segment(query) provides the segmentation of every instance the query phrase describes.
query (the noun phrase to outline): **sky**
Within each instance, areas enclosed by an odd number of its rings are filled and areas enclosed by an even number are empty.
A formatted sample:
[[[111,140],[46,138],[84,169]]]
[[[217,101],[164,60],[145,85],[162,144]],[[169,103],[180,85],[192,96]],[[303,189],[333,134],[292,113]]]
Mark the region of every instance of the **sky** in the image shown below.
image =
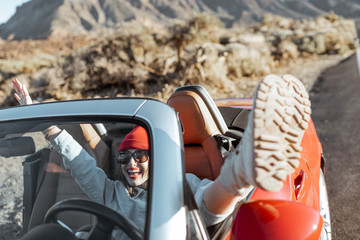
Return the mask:
[[[0,0],[0,24],[7,22],[15,12],[16,11],[16,7],[22,5],[22,4],[31,1],[29,0]]]

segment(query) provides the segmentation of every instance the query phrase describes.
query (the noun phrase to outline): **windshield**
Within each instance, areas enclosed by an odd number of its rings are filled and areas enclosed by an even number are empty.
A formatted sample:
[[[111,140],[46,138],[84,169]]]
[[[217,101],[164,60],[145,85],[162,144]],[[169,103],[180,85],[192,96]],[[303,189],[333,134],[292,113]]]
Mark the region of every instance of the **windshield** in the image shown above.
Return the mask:
[[[0,198],[4,204],[3,212],[0,216],[4,220],[13,220],[18,228],[26,231],[42,223],[46,213],[52,205],[61,200],[75,198],[89,199],[111,208],[126,217],[143,232],[146,224],[147,202],[147,185],[150,174],[150,150],[147,129],[133,122],[107,121],[72,121],[48,121],[44,120],[30,121],[19,121],[0,124],[0,179],[3,184],[11,185],[11,194],[0,191]],[[81,227],[96,222],[95,217],[87,214],[74,211],[69,211],[59,214],[58,219],[75,232]],[[116,229],[112,235],[121,235],[120,239],[127,237],[121,229]],[[5,223],[0,228],[6,228]]]

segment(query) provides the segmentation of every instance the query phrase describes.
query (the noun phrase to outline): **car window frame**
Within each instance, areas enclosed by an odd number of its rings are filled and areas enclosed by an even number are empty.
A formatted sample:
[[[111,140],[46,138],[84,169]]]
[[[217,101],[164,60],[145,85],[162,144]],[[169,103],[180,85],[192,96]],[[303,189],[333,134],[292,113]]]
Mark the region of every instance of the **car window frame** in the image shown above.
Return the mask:
[[[184,203],[183,185],[184,179],[184,166],[181,154],[182,139],[181,134],[181,127],[177,118],[176,112],[170,107],[164,103],[157,100],[144,98],[115,98],[111,99],[94,99],[62,101],[0,109],[0,123],[8,123],[22,120],[78,118],[100,119],[104,117],[108,119],[127,119],[142,123],[148,131],[149,139],[156,139],[151,146],[151,158],[156,159],[150,168],[151,176],[149,187],[149,199],[147,209],[147,216],[144,234],[144,239],[168,239],[175,235],[180,236],[186,236],[186,213]],[[169,186],[176,191],[171,192],[163,191],[161,189]],[[166,168],[166,176],[168,179],[164,181],[162,174]],[[165,205],[167,211],[163,211]],[[169,162],[169,156],[172,156]]]

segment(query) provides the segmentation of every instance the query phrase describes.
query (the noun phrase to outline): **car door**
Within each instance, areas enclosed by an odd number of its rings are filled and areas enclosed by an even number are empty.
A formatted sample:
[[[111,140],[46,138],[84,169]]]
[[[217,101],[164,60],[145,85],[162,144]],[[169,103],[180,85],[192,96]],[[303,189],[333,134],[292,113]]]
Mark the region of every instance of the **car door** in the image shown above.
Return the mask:
[[[55,203],[68,198],[89,198],[74,181],[59,155],[44,137],[44,131],[54,125],[68,132],[95,161],[97,165],[111,181],[118,180],[115,156],[120,143],[126,134],[136,125],[143,126],[146,130],[149,138],[150,174],[146,200],[146,212],[141,224],[130,218],[136,225],[141,226],[144,239],[171,239],[175,236],[180,239],[186,239],[186,210],[184,202],[184,169],[181,133],[177,116],[172,108],[161,102],[149,99],[137,98],[122,98],[120,99],[105,99],[58,102],[15,107],[0,110],[0,158],[1,162],[12,161],[18,161],[23,167],[23,217],[22,235],[35,226],[42,224],[42,220],[49,208]],[[63,213],[59,218],[62,222],[72,221],[71,231],[77,231],[81,226],[93,223],[94,216],[79,216],[75,213]]]

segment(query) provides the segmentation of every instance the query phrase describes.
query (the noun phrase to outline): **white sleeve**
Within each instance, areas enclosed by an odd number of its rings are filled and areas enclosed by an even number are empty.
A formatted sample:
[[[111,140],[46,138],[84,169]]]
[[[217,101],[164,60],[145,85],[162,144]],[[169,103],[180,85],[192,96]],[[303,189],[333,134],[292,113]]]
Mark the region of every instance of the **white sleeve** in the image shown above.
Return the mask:
[[[55,139],[51,140],[51,143],[54,148],[62,157],[64,165],[66,169],[70,170],[71,174],[82,190],[87,194],[90,199],[99,203],[104,204],[104,190],[106,186],[108,180],[106,175],[104,171],[96,166],[96,162],[94,158],[92,158],[70,134],[65,131],[67,130],[63,130]]]

